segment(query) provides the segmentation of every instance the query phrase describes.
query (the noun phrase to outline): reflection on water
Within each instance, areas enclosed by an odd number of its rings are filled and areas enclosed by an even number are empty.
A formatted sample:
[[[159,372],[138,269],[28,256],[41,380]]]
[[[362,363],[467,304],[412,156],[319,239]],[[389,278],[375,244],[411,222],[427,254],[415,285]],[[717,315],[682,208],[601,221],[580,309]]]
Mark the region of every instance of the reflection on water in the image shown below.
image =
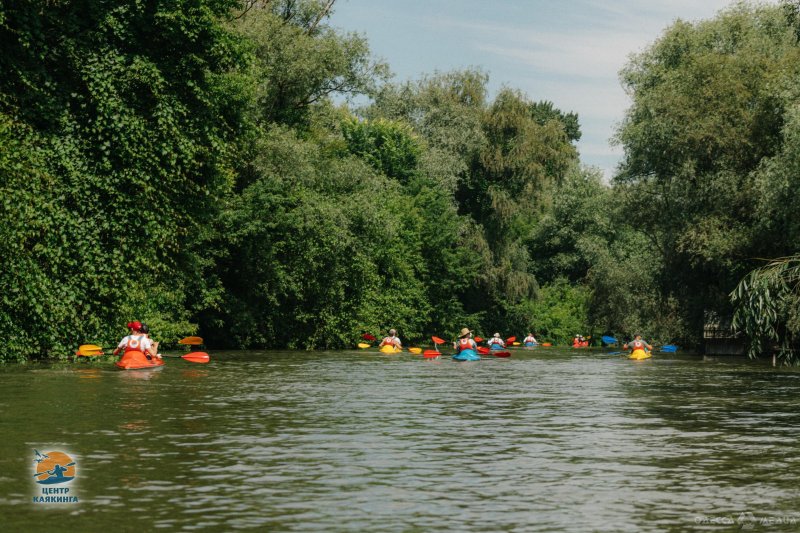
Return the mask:
[[[233,353],[217,355],[203,367],[175,359],[159,370],[120,372],[110,366],[6,369],[0,376],[0,401],[4,438],[0,443],[1,520],[12,528],[25,529],[37,516],[26,500],[29,449],[47,444],[66,446],[81,456],[80,510],[59,513],[59,526],[67,530],[133,529],[286,530],[618,531],[713,530],[747,512],[756,517],[795,517],[796,524],[772,525],[770,531],[800,528],[800,372],[749,362],[669,355],[637,362],[591,352],[540,349],[514,352],[512,358],[467,363],[364,352],[312,353]]]

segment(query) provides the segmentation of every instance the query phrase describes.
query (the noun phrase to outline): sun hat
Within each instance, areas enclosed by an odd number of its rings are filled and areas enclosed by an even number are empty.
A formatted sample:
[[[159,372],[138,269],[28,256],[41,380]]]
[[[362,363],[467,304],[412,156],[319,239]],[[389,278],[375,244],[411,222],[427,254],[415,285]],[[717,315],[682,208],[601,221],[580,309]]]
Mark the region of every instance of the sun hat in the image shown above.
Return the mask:
[[[141,322],[137,321],[127,322],[127,328],[132,330],[139,331],[141,330],[142,326]]]
[[[500,334],[498,333],[494,333],[494,337],[500,337]]]
[[[459,336],[460,338],[468,335],[471,333],[473,333],[467,328],[462,328],[461,332]]]

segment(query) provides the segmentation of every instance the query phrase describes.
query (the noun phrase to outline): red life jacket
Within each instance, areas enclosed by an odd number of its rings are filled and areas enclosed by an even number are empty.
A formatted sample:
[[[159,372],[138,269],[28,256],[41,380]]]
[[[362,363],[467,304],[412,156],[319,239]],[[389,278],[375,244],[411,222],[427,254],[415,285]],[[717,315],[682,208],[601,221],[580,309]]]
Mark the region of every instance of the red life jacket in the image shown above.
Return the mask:
[[[463,350],[474,350],[474,341],[467,337],[459,339],[456,350],[459,354]]]
[[[645,345],[644,341],[639,340],[635,340],[631,342],[632,351],[633,350],[643,350],[645,349]]]
[[[396,343],[397,338],[395,337],[386,337],[382,340],[381,345],[385,345],[396,346],[397,342]]]

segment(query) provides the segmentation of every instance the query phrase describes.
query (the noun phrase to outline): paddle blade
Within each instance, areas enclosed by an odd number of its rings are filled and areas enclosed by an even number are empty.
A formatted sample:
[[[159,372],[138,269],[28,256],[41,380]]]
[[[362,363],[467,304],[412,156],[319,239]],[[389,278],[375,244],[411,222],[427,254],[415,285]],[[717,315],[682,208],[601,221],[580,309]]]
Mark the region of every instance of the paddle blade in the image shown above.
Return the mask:
[[[618,342],[617,339],[611,336],[605,336],[605,335],[601,337],[603,342],[606,344],[615,344]]]
[[[446,342],[446,341],[438,337],[434,336],[431,337],[432,341],[436,344],[445,344]]]
[[[419,355],[418,354],[422,353],[422,349],[417,347],[409,347],[408,350],[410,353]]]
[[[437,358],[441,356],[441,354],[439,351],[431,350],[426,350],[422,353],[425,358]]]
[[[103,348],[97,345],[91,344],[87,344],[79,346],[78,351],[83,351],[87,352],[92,351],[101,351],[104,349]]]
[[[210,357],[207,353],[203,352],[191,352],[184,355],[181,358],[190,362],[203,364],[210,362]]]
[[[202,345],[204,340],[200,337],[196,336],[190,336],[184,338],[177,342],[180,344],[187,345]]]
[[[675,345],[665,345],[661,347],[661,351],[664,352],[669,353],[673,353],[677,351],[678,347]]]
[[[76,352],[76,356],[84,356],[88,357],[105,355],[102,348],[93,345],[82,345]],[[92,348],[87,348],[89,346]]]
[[[474,340],[479,343],[484,341],[484,339],[480,337],[475,337]]]
[[[478,353],[485,355],[489,354],[491,351],[488,347],[482,346],[477,348]]]
[[[374,336],[368,333],[364,333],[363,335],[362,333],[362,338],[371,342],[378,340]]]
[[[369,348],[372,345],[365,343],[358,343],[358,348],[363,349]]]
[[[514,342],[516,339],[515,335],[506,339],[506,343],[514,343]]]

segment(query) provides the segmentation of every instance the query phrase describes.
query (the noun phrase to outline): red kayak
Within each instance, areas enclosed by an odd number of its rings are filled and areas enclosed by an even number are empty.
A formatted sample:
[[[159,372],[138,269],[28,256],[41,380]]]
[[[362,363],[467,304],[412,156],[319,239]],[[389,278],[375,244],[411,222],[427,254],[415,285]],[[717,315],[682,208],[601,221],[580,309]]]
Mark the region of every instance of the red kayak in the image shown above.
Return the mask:
[[[154,368],[159,367],[164,365],[164,360],[154,357],[148,359],[143,352],[136,350],[132,350],[125,353],[120,360],[115,363],[117,367],[123,370],[132,370]]]
[[[478,353],[485,355],[491,355],[495,357],[507,358],[511,356],[511,353],[508,351],[491,350],[487,347],[478,347]]]

